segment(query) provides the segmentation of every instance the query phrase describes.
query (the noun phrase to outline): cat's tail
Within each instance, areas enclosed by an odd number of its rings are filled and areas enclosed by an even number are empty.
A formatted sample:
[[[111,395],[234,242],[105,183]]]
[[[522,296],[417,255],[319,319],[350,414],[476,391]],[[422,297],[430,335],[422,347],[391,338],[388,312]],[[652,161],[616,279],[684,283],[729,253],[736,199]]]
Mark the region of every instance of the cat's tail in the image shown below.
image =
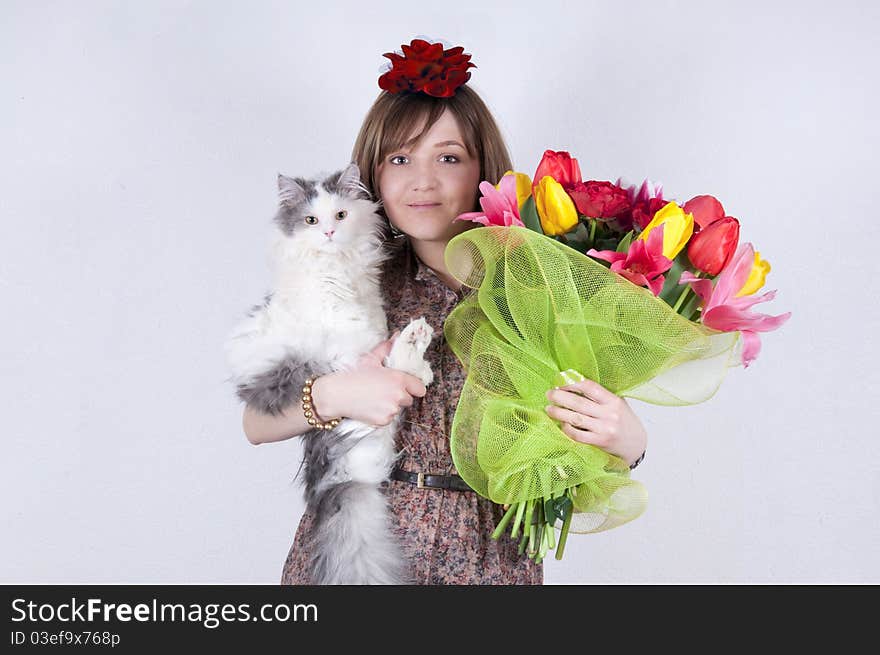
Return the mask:
[[[385,584],[410,584],[407,568],[398,540],[391,532],[391,517],[386,498],[377,484],[347,480],[325,490],[321,495],[316,515],[321,518],[316,524],[311,565],[314,584],[323,585],[337,584],[350,585]]]

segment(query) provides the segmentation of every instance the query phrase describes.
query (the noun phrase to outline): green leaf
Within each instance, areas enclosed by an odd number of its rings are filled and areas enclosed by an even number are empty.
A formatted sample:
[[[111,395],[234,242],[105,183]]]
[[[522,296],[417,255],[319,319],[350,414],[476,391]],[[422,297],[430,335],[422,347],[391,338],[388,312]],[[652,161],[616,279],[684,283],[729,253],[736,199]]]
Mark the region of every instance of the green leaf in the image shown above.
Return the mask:
[[[634,234],[634,230],[630,230],[620,241],[617,246],[616,252],[621,253],[627,252],[633,239]]]
[[[586,242],[589,238],[589,231],[586,224],[580,219],[575,226],[568,234],[572,235],[576,240]]]
[[[694,312],[701,301],[701,299],[695,292],[683,305],[678,312],[685,317],[690,317]]]
[[[520,218],[527,228],[540,234],[544,234],[536,208],[534,198],[534,196],[529,196],[520,208]]]
[[[564,235],[565,237],[566,244],[583,254],[588,248],[589,235],[585,225],[581,222],[578,222],[571,230]]]
[[[674,305],[681,293],[685,289],[685,285],[678,284],[682,272],[686,270],[692,270],[693,268],[686,253],[686,248],[683,248],[675,258],[671,267],[665,274],[665,280],[661,291],[658,297],[667,302],[670,306]]]
[[[618,240],[613,237],[606,237],[604,238],[596,238],[594,246],[596,250],[609,250],[616,251],[618,244]]]
[[[567,510],[572,504],[570,498],[566,495],[560,497],[551,499],[545,502],[545,516],[548,517],[547,521],[551,526],[554,525],[557,518],[564,520]],[[552,515],[553,518],[548,518]]]
[[[679,253],[676,258],[676,260],[679,260],[682,264],[684,268],[693,272],[696,270],[694,266],[687,255],[687,244]]]

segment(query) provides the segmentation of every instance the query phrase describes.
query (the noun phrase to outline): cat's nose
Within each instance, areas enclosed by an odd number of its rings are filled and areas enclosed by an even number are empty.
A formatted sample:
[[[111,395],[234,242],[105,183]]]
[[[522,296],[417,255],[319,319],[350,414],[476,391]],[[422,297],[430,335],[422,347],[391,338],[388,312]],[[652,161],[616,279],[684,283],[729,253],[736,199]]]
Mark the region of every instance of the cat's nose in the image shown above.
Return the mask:
[[[329,239],[334,234],[335,230],[330,230],[324,233]]]

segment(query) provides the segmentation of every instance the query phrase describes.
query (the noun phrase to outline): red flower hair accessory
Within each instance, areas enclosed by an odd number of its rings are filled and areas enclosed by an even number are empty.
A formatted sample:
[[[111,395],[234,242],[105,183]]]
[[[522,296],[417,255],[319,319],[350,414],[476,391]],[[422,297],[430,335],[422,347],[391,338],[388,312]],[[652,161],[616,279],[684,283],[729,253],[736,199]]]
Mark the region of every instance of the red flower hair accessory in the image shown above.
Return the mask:
[[[409,45],[402,44],[402,53],[385,53],[381,56],[391,59],[391,65],[378,80],[379,87],[390,93],[411,92],[422,92],[435,97],[452,97],[456,89],[470,79],[471,73],[466,69],[477,66],[470,62],[471,54],[464,54],[461,46],[445,49],[442,43],[432,43],[420,38],[414,38]]]

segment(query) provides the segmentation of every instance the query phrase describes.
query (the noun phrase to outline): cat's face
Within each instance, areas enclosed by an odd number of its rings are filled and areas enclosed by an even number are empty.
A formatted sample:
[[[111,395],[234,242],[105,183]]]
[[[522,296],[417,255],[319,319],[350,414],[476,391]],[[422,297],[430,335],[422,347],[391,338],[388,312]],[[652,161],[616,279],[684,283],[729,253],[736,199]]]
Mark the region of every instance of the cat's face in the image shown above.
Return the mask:
[[[378,204],[371,201],[367,192],[360,182],[359,170],[356,164],[351,163],[344,169],[331,174],[323,178],[309,179],[299,177],[293,178],[279,174],[278,181],[280,204],[274,222],[285,236],[295,241],[297,246],[324,252],[334,252],[346,249],[360,241],[381,234],[383,221],[376,211]]]

